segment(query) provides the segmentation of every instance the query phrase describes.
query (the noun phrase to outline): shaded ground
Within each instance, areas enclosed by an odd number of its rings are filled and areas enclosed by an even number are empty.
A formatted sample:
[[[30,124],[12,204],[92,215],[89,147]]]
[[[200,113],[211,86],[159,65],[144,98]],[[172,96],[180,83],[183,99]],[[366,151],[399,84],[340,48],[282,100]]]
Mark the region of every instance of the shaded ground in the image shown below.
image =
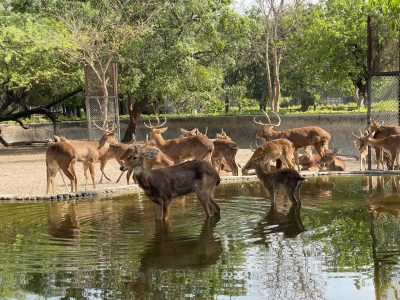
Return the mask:
[[[12,147],[8,148],[0,147],[0,195],[14,195],[19,196],[44,194],[46,191],[46,177],[45,154],[47,146],[25,146],[21,147]],[[118,163],[114,160],[110,160],[105,169],[106,173],[113,181],[103,180],[103,184],[98,184],[101,174],[99,167],[96,170],[96,178],[97,188],[108,188],[126,185],[126,179],[125,174],[122,178],[119,183],[115,183],[120,174]],[[250,149],[240,149],[237,155],[236,160],[239,165],[244,166],[252,153]],[[84,190],[85,176],[84,178],[82,164],[78,162],[75,167],[78,178],[78,190]],[[56,181],[56,192],[61,193],[69,192],[62,181],[61,176],[57,176]],[[348,170],[359,170],[359,163],[353,158],[345,158],[348,166]],[[89,178],[88,189],[92,189],[91,181]]]

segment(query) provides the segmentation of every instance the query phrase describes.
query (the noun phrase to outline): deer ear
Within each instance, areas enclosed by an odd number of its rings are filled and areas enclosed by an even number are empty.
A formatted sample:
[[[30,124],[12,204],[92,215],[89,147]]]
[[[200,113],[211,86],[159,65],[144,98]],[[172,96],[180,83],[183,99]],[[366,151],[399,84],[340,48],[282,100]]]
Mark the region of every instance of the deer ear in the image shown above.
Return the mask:
[[[167,132],[165,131],[169,128],[168,127],[165,127],[157,129],[161,132],[159,133],[162,133]]]
[[[155,158],[157,155],[159,151],[158,149],[154,148],[144,154],[144,157],[150,159]]]
[[[188,131],[182,128],[180,128],[180,130],[182,134],[186,134]]]
[[[217,140],[218,139],[222,139],[222,135],[218,133],[216,135]]]

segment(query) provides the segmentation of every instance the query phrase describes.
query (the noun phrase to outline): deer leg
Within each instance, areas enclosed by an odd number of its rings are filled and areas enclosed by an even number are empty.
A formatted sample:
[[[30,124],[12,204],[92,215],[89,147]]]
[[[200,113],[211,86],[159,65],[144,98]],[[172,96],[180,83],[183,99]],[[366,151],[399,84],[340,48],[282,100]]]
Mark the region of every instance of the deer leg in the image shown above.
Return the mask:
[[[171,200],[169,199],[166,201],[164,201],[163,206],[163,218],[161,219],[165,220],[163,221],[168,220],[169,216],[170,206]]]
[[[163,205],[161,203],[155,202],[155,215],[157,220],[162,220],[163,218]]]
[[[125,172],[126,171],[121,171],[121,172],[116,182],[117,183],[118,183]]]
[[[83,163],[84,172],[85,180],[85,191],[87,190],[88,172],[87,174],[88,169],[88,165],[87,163]]]
[[[272,205],[275,205],[276,194],[274,189],[272,188],[268,188],[268,191],[270,195]]]
[[[102,162],[101,163],[100,168],[102,175],[101,173],[101,177],[99,183],[102,183],[103,177],[103,176],[109,181],[111,181],[111,179],[105,174],[104,169],[107,162],[105,159],[100,161]]]
[[[94,166],[95,167],[94,163],[90,163],[89,165],[89,169],[92,180],[93,188],[96,189],[95,178],[95,170]]]
[[[69,170],[72,175],[73,173],[74,178],[73,183],[74,181],[74,189],[75,187],[74,191],[77,192],[77,178],[74,166],[75,162],[76,161],[74,161],[70,163]]]
[[[48,164],[47,169],[47,189],[46,193],[49,194],[50,190],[50,186],[52,190],[53,195],[55,192],[55,190],[54,179],[59,169],[59,167],[57,166],[49,166]]]
[[[298,172],[302,171],[300,169],[299,158],[298,153],[296,148],[294,152],[295,165],[297,165]]]
[[[196,191],[196,193],[201,204],[207,216],[208,217],[210,217],[214,214],[212,213],[214,212],[210,211],[209,200],[209,195],[208,191],[202,190],[198,190],[200,191]]]

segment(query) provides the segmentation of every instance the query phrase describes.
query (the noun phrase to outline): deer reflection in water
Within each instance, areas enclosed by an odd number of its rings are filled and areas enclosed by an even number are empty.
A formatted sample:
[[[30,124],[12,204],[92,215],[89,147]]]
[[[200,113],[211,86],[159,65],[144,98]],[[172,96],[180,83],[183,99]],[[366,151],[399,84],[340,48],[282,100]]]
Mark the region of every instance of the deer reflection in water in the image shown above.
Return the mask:
[[[168,221],[156,221],[156,227],[153,239],[149,242],[142,255],[137,279],[134,284],[134,288],[138,293],[148,291],[153,282],[153,277],[157,271],[161,270],[180,269],[200,269],[216,264],[223,250],[222,242],[213,235],[215,227],[219,220],[219,216],[215,216],[210,218],[205,219],[199,236],[195,237],[189,236],[175,236],[171,231],[170,226]]]
[[[266,215],[263,219],[258,222],[256,227],[253,231],[254,236],[260,238],[256,243],[266,243],[266,237],[268,234],[279,233],[283,233],[285,237],[293,238],[305,230],[302,222],[300,213],[301,209],[301,205],[291,205],[288,211],[284,204],[279,201],[276,204],[272,203]]]
[[[48,220],[48,231],[51,236],[58,238],[75,238],[79,237],[80,233],[80,225],[79,218],[77,214],[77,204],[76,200],[71,202],[67,202],[49,203]]]

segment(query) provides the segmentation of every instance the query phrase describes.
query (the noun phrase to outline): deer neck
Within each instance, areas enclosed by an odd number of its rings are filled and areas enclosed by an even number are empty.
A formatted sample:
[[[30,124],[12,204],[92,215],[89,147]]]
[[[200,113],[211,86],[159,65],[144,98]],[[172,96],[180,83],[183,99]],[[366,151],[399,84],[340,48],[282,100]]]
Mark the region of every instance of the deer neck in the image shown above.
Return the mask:
[[[110,145],[108,141],[100,141],[99,144],[98,150],[99,156],[103,156],[108,150],[110,146]]]
[[[157,147],[161,149],[159,150],[163,150],[160,148],[165,148],[163,147],[167,146],[167,141],[163,138],[161,134],[154,134],[153,137],[153,139]]]
[[[261,163],[255,163],[254,166],[256,173],[257,177],[261,180],[266,179],[269,177],[270,173],[266,172],[262,167]]]
[[[149,186],[149,182],[151,179],[150,169],[148,168],[147,163],[146,163],[144,158],[139,158],[140,160],[138,164],[133,168],[133,172],[136,177],[137,178],[140,185],[144,187]]]

